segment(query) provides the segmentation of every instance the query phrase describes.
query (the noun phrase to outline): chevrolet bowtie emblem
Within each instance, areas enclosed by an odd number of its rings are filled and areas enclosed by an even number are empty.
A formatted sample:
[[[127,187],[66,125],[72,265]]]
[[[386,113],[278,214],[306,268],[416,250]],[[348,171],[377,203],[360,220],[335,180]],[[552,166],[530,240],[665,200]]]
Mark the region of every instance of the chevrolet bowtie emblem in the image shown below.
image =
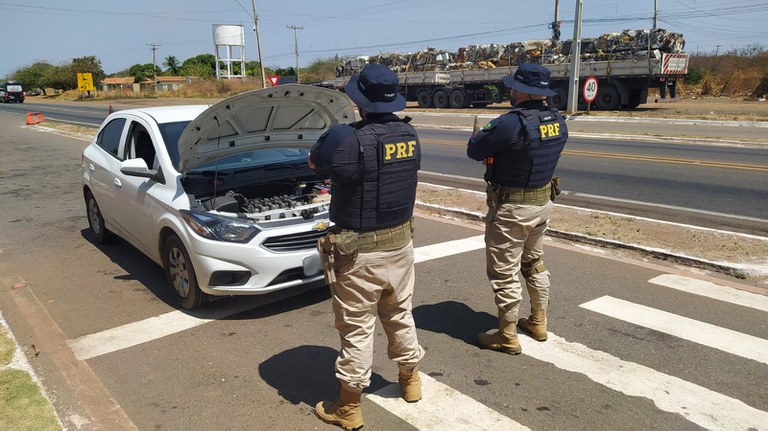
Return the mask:
[[[330,228],[330,222],[328,221],[322,221],[315,223],[312,227],[313,232],[314,231],[321,231],[326,230],[329,226]]]

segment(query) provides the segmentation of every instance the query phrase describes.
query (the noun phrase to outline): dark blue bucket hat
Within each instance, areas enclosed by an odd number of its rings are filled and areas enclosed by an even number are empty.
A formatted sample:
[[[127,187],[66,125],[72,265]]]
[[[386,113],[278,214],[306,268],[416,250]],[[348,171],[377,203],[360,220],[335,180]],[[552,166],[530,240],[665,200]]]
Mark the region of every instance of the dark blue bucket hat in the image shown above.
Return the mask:
[[[543,66],[537,64],[525,63],[519,65],[514,75],[503,76],[502,80],[505,86],[527,94],[547,96],[553,96],[557,93],[548,88],[549,80],[551,74],[550,70]]]
[[[407,102],[398,91],[399,80],[396,74],[385,65],[377,64],[367,64],[360,74],[356,74],[351,77],[345,88],[345,92],[354,103],[362,109],[370,113],[389,113],[404,110]]]

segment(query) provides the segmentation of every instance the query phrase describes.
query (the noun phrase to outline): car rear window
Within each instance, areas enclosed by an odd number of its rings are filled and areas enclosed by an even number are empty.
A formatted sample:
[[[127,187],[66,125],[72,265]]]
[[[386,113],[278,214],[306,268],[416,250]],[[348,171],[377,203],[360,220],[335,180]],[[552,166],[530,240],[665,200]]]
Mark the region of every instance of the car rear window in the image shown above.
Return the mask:
[[[22,86],[20,85],[7,85],[7,92],[19,92],[23,91]]]

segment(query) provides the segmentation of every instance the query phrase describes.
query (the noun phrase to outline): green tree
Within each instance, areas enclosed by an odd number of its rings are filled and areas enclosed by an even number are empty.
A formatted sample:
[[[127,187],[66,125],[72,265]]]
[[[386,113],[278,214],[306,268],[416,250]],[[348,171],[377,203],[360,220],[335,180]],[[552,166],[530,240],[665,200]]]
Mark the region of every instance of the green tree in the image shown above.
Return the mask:
[[[213,54],[201,54],[190,58],[189,58],[184,61],[181,66],[181,73],[188,75],[203,78],[215,76],[216,58]]]
[[[52,73],[56,67],[46,62],[36,62],[30,66],[19,69],[13,73],[13,79],[17,80],[23,84],[26,88],[37,89],[41,89],[45,95],[45,86],[43,82],[45,76]]]
[[[162,70],[158,67],[150,63],[144,64],[136,64],[130,67],[128,71],[129,75],[134,77],[134,82],[138,83],[146,80],[150,80],[154,79],[154,74],[161,74]]]
[[[174,56],[170,55],[164,59],[163,65],[168,68],[166,72],[173,76],[178,76],[181,69],[181,66],[178,59]]]
[[[74,75],[75,88],[77,88],[77,73],[91,73],[94,85],[98,87],[98,84],[106,75],[102,69],[101,62],[96,56],[87,56],[83,57],[72,59],[70,66]]]
[[[181,70],[184,75],[197,77],[202,78],[209,78],[215,76],[215,70],[208,65],[199,63],[191,63],[183,66]]]
[[[296,72],[294,68],[295,67],[289,67],[285,68],[276,68],[275,70],[275,74],[282,76],[287,76],[291,75],[292,76],[296,76]]]
[[[73,69],[71,64],[68,65],[56,66],[41,79],[41,84],[44,88],[48,87],[64,91],[77,89],[77,78],[76,73]]]
[[[303,83],[317,83],[328,80],[333,80],[336,73],[336,68],[341,60],[337,57],[334,58],[320,59],[315,60],[305,68],[301,68],[301,79]]]

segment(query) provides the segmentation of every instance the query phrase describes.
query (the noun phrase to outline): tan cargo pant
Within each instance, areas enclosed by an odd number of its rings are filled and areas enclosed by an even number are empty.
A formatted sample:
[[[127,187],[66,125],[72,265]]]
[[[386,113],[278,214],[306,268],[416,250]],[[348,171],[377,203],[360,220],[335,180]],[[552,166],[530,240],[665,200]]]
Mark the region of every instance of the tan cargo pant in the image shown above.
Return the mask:
[[[522,298],[522,289],[519,277],[521,266],[529,266],[541,261],[543,254],[543,242],[553,205],[551,201],[543,205],[500,204],[497,209],[490,208],[486,217],[486,254],[487,274],[495,295],[495,302],[499,311],[499,316],[509,321],[516,321]],[[547,270],[524,277],[532,306],[546,310],[549,300],[550,277]]]
[[[340,334],[341,348],[336,363],[336,377],[351,389],[360,391],[369,386],[373,357],[373,344],[376,316],[378,315],[388,339],[388,357],[400,365],[409,367],[418,365],[424,355],[424,350],[418,343],[415,323],[412,314],[412,301],[415,276],[413,246],[411,241],[407,246],[395,251],[377,251],[358,254],[355,261],[337,269],[336,282],[331,285],[332,303],[335,316],[335,325]]]

